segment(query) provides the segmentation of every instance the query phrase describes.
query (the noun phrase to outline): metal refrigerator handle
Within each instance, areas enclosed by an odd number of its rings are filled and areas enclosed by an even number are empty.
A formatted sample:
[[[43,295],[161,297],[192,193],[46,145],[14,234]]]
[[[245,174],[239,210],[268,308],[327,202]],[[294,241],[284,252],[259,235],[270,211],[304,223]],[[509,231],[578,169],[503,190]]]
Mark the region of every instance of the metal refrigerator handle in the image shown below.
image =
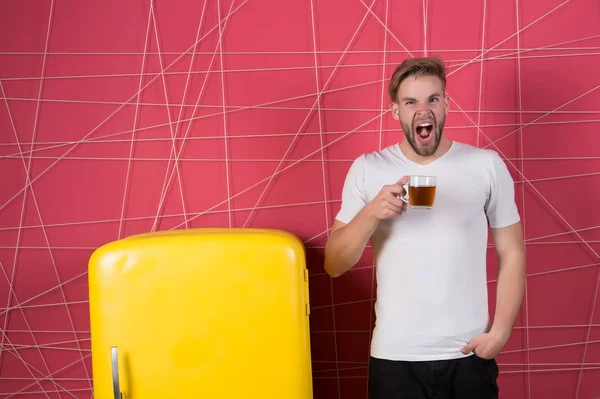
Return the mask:
[[[122,399],[122,395],[120,391],[119,375],[118,368],[118,351],[116,346],[111,347],[112,368],[113,390],[115,399]]]

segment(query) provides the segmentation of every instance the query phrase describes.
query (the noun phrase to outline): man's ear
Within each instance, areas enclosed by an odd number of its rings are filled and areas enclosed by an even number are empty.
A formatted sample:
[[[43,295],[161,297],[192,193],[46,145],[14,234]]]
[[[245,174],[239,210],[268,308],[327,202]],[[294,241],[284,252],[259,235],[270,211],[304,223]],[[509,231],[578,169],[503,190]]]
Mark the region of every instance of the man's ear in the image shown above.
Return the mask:
[[[399,104],[396,102],[392,102],[391,105],[391,109],[392,115],[395,120],[399,120]]]
[[[450,109],[450,97],[446,94],[444,99],[445,115],[447,115]]]

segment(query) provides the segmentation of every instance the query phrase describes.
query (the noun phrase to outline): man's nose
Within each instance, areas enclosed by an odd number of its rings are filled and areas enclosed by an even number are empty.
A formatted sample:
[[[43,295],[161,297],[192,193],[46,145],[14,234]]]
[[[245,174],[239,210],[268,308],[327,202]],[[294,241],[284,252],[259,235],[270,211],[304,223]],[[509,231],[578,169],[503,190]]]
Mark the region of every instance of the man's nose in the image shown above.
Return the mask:
[[[425,102],[426,103],[421,103],[419,104],[416,112],[420,115],[425,115],[430,113],[430,111],[429,104]]]

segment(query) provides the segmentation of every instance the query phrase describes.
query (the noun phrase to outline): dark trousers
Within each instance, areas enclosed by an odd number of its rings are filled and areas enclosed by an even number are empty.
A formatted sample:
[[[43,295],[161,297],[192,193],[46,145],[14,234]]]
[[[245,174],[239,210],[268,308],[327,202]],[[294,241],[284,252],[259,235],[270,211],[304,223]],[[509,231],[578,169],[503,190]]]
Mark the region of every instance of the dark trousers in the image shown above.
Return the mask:
[[[472,355],[465,358],[449,360],[408,362],[379,359],[371,357],[369,367],[369,382],[368,386],[370,399],[468,399],[472,398],[483,399],[497,399],[499,390],[496,382],[499,371],[495,359],[488,360]]]

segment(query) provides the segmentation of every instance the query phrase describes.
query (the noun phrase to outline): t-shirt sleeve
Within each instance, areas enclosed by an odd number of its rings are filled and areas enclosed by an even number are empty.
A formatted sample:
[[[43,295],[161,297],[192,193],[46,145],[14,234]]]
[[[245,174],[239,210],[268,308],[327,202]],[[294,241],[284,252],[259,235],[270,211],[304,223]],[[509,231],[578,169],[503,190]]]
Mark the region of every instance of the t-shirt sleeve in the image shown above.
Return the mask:
[[[341,207],[336,217],[336,219],[344,223],[349,223],[364,206],[368,203],[365,188],[364,163],[364,155],[356,159],[351,166],[346,177],[342,192],[342,202]]]
[[[490,182],[487,202],[485,208],[489,224],[493,228],[499,228],[511,225],[520,221],[520,217],[515,200],[514,182],[505,163],[496,152],[492,151],[492,160],[490,168]]]

